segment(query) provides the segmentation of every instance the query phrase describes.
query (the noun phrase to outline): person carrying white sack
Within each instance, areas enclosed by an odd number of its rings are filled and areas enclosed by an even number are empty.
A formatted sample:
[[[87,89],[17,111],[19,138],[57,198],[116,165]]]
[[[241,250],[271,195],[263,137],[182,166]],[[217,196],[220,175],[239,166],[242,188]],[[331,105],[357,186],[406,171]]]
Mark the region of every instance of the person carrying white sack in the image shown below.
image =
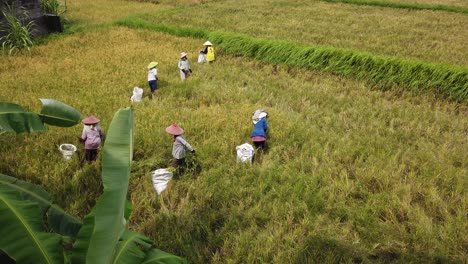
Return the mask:
[[[189,77],[189,74],[192,73],[189,62],[187,57],[187,53],[183,52],[182,51],[178,65],[179,70],[181,79],[184,80]]]

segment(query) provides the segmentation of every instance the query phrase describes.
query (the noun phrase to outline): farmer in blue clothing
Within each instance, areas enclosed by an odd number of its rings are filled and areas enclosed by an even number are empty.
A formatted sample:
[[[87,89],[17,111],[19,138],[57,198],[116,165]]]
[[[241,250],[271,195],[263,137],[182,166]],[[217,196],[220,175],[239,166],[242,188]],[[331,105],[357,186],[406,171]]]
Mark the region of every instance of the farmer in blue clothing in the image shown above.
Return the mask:
[[[256,148],[256,149],[265,150],[266,148],[266,143],[268,126],[267,121],[268,113],[263,110],[259,109],[261,110],[257,110],[253,113],[252,120],[254,125],[252,135],[251,133],[252,140]]]

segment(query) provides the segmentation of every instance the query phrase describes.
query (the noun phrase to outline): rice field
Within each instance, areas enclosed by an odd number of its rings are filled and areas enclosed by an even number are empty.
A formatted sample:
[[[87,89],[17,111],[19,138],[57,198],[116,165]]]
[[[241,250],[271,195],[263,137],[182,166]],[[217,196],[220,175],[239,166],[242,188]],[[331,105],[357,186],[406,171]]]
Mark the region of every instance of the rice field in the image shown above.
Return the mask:
[[[135,148],[128,198],[134,206],[128,228],[144,233],[161,249],[186,258],[191,263],[328,263],[332,262],[397,263],[463,263],[467,258],[467,234],[468,104],[436,97],[430,93],[413,94],[402,89],[388,90],[375,89],[368,82],[285,65],[275,65],[218,50],[215,64],[197,64],[196,59],[204,41],[196,38],[180,37],[158,32],[116,26],[113,21],[131,15],[148,17],[148,13],[157,12],[159,21],[173,25],[181,25],[180,19],[190,14],[190,25],[204,26],[193,21],[200,19],[195,11],[210,13],[217,9],[216,19],[229,19],[247,34],[257,38],[251,17],[253,4],[260,10],[275,4],[284,4],[286,13],[302,15],[296,10],[329,4],[294,1],[288,6],[285,1],[258,1],[239,6],[238,16],[232,15],[233,1],[215,1],[198,5],[179,6],[120,1],[97,0],[69,3],[69,29],[80,27],[84,29],[52,37],[28,53],[0,57],[0,100],[18,103],[36,112],[40,109],[39,98],[54,98],[75,107],[84,115],[93,114],[100,118],[105,132],[115,111],[130,104],[133,86],[145,88],[144,101],[132,105],[135,111]],[[0,172],[42,185],[66,211],[80,217],[87,214],[102,190],[99,162],[82,165],[77,158],[65,163],[57,147],[63,142],[78,144],[82,127],[77,126],[70,128],[53,128],[42,134],[0,136]],[[172,138],[164,132],[164,127],[176,122],[186,130],[185,137],[197,151],[197,156],[188,156],[189,170],[185,175],[172,181],[162,196],[157,196],[150,178],[151,171],[168,165],[171,155]],[[250,141],[251,113],[258,108],[268,110],[270,131],[269,150],[252,166],[236,163],[235,146]],[[154,100],[149,99],[145,66],[151,61],[158,61],[159,87]],[[440,42],[443,50],[457,55],[441,55],[447,63],[466,65],[466,50],[452,51],[454,43]],[[181,51],[186,51],[194,73],[186,82],[180,81],[177,63]],[[357,21],[356,14],[368,8],[328,5],[347,19]],[[285,30],[268,38],[294,41],[298,32]],[[364,33],[361,47],[345,46],[367,51],[374,35]],[[329,44],[337,48],[342,38],[330,33]],[[444,37],[457,39],[460,46],[462,35],[452,36],[450,31],[440,31]],[[210,30],[229,30],[228,24],[216,23]],[[409,56],[401,43],[395,43],[400,56]],[[443,14],[462,24],[464,20],[456,16]],[[435,31],[428,23],[423,32]],[[400,9],[391,15],[405,17]],[[264,27],[273,32],[273,22]],[[418,11],[418,17],[428,15]]]
[[[362,5],[382,7],[389,8],[397,8],[406,9],[414,11],[417,10],[427,10],[447,12],[461,13],[468,14],[468,9],[462,6],[453,5],[437,4],[427,4],[419,2],[420,3],[410,2],[412,3],[400,1],[392,2],[394,1],[362,0],[322,0],[331,3],[341,3],[357,5]]]
[[[463,7],[468,8],[468,2],[464,0],[410,0],[412,1],[404,0],[392,0],[387,2],[406,3],[422,4],[427,5],[441,5],[448,6]]]
[[[154,15],[150,12],[144,17],[155,23],[162,23],[182,27],[197,27],[212,31],[226,31],[246,34],[253,37],[286,40],[304,44],[355,49],[381,55],[397,56],[422,60],[435,63],[468,65],[468,57],[466,42],[468,35],[468,16],[465,14],[429,11],[412,11],[401,9],[367,6],[358,6],[350,4],[341,4],[302,0],[290,1],[282,0],[270,2],[266,1],[229,0],[215,2],[209,5],[201,5],[185,8],[177,12],[162,12]]]

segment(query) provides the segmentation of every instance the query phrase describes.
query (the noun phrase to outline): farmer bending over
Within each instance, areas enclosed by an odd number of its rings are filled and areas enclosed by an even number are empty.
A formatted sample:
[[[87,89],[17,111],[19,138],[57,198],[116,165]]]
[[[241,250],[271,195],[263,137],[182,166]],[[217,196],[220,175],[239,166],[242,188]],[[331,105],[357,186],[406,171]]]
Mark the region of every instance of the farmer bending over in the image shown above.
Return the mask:
[[[170,134],[174,136],[172,153],[173,157],[172,166],[177,169],[185,165],[185,158],[186,154],[185,149],[186,148],[193,153],[195,153],[195,151],[191,145],[186,141],[182,135],[184,132],[184,130],[176,124],[173,124],[173,125],[166,127],[165,131]]]

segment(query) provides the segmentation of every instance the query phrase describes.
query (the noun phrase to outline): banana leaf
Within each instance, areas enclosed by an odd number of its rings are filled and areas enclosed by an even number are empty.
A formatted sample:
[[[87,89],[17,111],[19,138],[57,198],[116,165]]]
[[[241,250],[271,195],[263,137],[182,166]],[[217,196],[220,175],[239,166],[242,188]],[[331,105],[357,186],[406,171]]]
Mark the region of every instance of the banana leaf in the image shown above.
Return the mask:
[[[0,250],[0,263],[5,264],[16,264],[16,262],[7,255],[7,254]]]
[[[152,247],[151,240],[148,238],[138,233],[126,229],[121,238],[121,241],[117,245],[117,246],[113,261],[114,264],[123,263],[141,263],[146,256],[146,251]]]
[[[84,218],[82,227],[79,231],[72,249],[71,258],[71,263],[75,264],[79,264],[86,263],[86,258],[89,247],[90,239],[95,230],[95,226],[94,209]]]
[[[115,115],[109,127],[102,155],[102,176],[104,188],[103,193],[97,202],[90,215],[86,217],[82,228],[75,243],[72,262],[77,263],[85,257],[87,263],[99,263],[97,264],[110,263],[112,260],[119,240],[125,229],[125,220],[124,216],[133,149],[133,112],[131,108],[125,108],[118,111]]]
[[[158,249],[152,249],[148,254],[146,258],[141,264],[186,264],[187,262],[186,260],[182,258],[163,251]]]
[[[41,187],[18,179],[10,176],[6,175],[0,173],[0,185],[3,185],[12,190],[15,190],[19,192],[23,198],[37,203],[41,208],[43,215],[47,214],[48,226],[54,231],[60,234],[75,237],[82,225],[81,221],[75,217],[67,213],[61,208],[50,201],[51,199],[49,194]]]
[[[0,133],[7,132],[21,133],[28,132],[28,133],[35,132],[42,132],[46,130],[39,116],[35,113],[30,112],[26,112],[21,106],[13,103],[4,102],[0,102]]]
[[[80,122],[80,116],[81,116],[79,112],[73,108],[61,102],[57,101],[53,99],[40,99],[43,105],[43,107],[41,111],[40,116],[43,122],[50,125],[61,127],[70,127],[75,125]]]
[[[40,208],[37,204],[30,201],[23,201],[20,194],[16,191],[9,189],[4,185],[0,185],[0,250],[4,252],[18,263],[64,263],[62,243],[62,239],[60,235],[51,233],[47,233],[42,230],[42,220]]]

